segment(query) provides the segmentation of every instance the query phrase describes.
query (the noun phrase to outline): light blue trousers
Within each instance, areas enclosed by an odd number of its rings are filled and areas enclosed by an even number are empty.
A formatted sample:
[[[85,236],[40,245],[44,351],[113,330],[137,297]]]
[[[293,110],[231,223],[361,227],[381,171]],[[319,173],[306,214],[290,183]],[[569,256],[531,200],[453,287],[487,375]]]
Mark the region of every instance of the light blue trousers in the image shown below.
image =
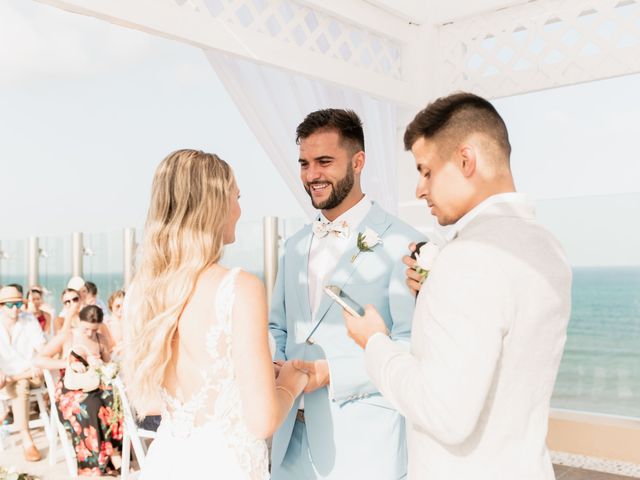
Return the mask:
[[[309,448],[305,424],[296,420],[289,445],[286,453],[281,465],[272,469],[272,480],[319,480],[324,478],[317,473],[313,465]]]

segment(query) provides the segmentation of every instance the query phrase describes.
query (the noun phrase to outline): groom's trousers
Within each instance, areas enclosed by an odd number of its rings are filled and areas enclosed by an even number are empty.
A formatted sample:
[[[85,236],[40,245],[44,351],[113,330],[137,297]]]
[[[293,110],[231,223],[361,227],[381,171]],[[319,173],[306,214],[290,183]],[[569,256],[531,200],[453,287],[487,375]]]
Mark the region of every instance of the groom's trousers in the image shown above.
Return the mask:
[[[272,470],[272,480],[320,480],[326,478],[318,474],[313,465],[307,437],[306,427],[303,422],[296,420],[288,448],[284,458],[281,464]]]

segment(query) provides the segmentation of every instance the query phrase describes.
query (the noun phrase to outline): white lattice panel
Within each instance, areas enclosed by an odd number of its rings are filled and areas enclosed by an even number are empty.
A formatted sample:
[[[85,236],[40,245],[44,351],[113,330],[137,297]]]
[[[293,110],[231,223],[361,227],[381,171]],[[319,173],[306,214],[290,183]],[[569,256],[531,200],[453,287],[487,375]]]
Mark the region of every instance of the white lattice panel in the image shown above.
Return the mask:
[[[270,41],[276,41],[327,57],[369,71],[393,78],[401,78],[401,59],[402,45],[383,35],[350,23],[301,3],[290,0],[154,0],[154,3],[173,2],[179,6],[206,14],[232,27],[263,35]]]
[[[640,72],[640,0],[537,0],[518,6],[450,23],[439,27],[439,68],[437,72],[439,94],[455,90],[466,90],[490,97],[497,97]]]

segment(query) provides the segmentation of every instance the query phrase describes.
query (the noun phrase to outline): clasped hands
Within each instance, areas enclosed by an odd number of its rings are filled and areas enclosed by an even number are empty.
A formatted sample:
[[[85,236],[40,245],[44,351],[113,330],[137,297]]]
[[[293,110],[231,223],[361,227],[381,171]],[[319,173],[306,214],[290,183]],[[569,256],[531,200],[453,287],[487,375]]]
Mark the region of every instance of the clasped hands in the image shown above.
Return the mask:
[[[285,361],[280,360],[274,362],[274,372],[277,384],[282,386],[294,384],[293,386],[298,387],[290,390],[298,395],[304,391],[304,393],[310,393],[329,384],[330,376],[328,364],[326,360],[305,361],[297,359]],[[300,388],[298,384],[302,379],[304,382]]]

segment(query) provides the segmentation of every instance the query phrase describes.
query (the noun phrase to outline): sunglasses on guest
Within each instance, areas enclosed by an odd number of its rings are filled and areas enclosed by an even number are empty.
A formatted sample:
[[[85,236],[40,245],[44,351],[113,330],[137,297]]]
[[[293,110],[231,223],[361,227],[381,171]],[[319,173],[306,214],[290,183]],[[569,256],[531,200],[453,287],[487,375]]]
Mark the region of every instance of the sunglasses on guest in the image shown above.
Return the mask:
[[[62,301],[65,306],[69,305],[73,302],[74,303],[78,303],[80,299],[78,298],[80,297],[73,297],[73,298]]]
[[[24,304],[24,302],[22,301],[19,301],[15,302],[6,302],[0,305],[7,307],[5,308],[11,309],[15,306],[16,307],[19,309],[21,309]]]

